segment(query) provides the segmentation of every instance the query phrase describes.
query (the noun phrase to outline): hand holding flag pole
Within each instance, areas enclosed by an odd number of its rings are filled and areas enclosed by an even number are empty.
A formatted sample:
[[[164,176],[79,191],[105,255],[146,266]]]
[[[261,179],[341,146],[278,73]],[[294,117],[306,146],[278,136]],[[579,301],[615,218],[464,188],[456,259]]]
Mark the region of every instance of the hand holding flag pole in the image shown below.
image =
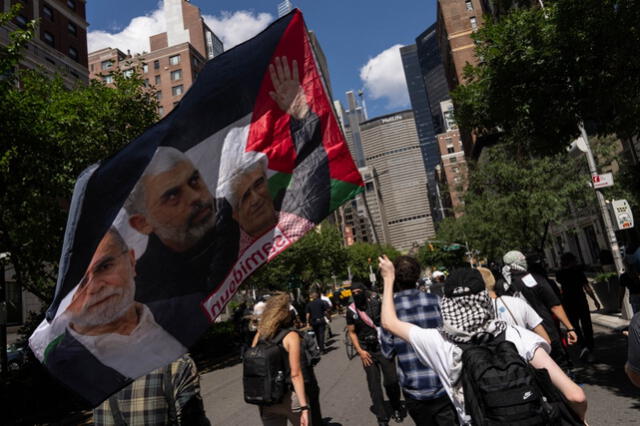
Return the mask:
[[[275,90],[268,93],[281,109],[295,119],[300,120],[306,117],[309,111],[309,107],[306,101],[306,95],[300,83],[297,60],[292,61],[292,71],[289,66],[287,56],[275,57],[274,64],[269,64],[269,70],[271,78]]]

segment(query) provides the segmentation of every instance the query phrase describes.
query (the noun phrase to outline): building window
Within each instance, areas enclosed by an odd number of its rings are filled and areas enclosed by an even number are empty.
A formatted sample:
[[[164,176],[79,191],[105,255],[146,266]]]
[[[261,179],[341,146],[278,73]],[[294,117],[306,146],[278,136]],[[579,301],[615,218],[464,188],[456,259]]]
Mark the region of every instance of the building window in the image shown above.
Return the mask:
[[[47,5],[43,5],[42,12],[45,17],[51,21],[54,21],[54,13],[52,8],[51,8]]]
[[[45,60],[51,64],[54,65],[56,65],[56,62],[52,59],[49,57],[45,57]]]
[[[455,183],[459,183],[461,182],[461,178],[460,176],[456,176],[455,178],[454,176],[454,181]]]
[[[143,67],[143,73],[148,73],[148,64],[144,63],[142,69]]]
[[[90,71],[93,72],[94,70],[94,64],[90,64]]]
[[[455,148],[452,146],[447,146],[447,153],[453,153],[455,152]]]
[[[174,101],[173,103],[173,107],[174,107],[178,106],[180,102],[178,101]]]
[[[77,28],[75,24],[71,22],[69,22],[67,26],[68,30],[69,33],[75,36],[76,34],[77,36]]]
[[[161,82],[161,77],[160,75],[156,75],[155,78],[155,85],[159,85]]]
[[[67,0],[66,4],[70,9],[75,10],[76,6],[75,0]]]
[[[457,159],[456,157],[452,157],[451,159],[450,157],[450,163],[457,163]]]
[[[157,70],[161,67],[160,66],[159,60],[155,60],[154,63],[154,69]]]
[[[473,5],[471,0],[467,0],[466,2],[465,0],[466,8],[468,11],[472,11],[473,9]]]
[[[176,55],[169,57],[170,66],[171,65],[178,65],[180,62],[180,55]]]
[[[474,31],[478,29],[478,25],[476,17],[471,17],[470,20],[471,27]]]
[[[128,69],[124,71],[123,74],[125,78],[129,78],[134,75],[134,70],[132,69]]]
[[[114,81],[114,79],[112,75],[106,75],[108,76],[104,76],[103,79],[104,83],[108,84],[112,84]]]
[[[182,78],[182,74],[180,69],[176,70],[171,72],[171,80],[174,81],[179,80]]]
[[[55,47],[55,40],[54,36],[50,33],[46,31],[44,31],[43,34],[43,38],[46,43],[53,47]]]
[[[164,110],[163,106],[159,106],[158,109],[158,113],[161,118],[164,114]]]
[[[172,95],[174,96],[178,96],[182,94],[183,92],[183,85],[180,85],[172,87]]]
[[[68,56],[77,61],[78,59],[78,53],[76,49],[72,47],[69,47],[68,52]]]
[[[162,91],[157,91],[159,92],[156,92],[155,96],[157,101],[160,101],[162,98]]]
[[[455,167],[452,169],[454,173],[458,173],[460,172],[460,168],[459,167]]]
[[[111,60],[101,61],[101,68],[102,70],[106,70],[112,68],[113,64],[113,63]]]
[[[149,87],[149,81],[146,77],[143,82],[144,86],[145,87]]]
[[[19,27],[23,28],[27,28],[26,27],[28,21],[26,17],[22,15],[17,15],[15,18],[16,21]]]

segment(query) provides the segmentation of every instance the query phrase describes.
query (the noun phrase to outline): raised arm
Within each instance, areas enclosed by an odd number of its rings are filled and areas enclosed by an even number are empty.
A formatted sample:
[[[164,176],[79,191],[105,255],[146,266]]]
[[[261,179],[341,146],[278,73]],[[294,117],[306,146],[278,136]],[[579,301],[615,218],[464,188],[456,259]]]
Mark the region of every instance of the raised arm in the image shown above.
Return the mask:
[[[382,302],[381,321],[382,327],[390,332],[394,335],[399,337],[407,342],[410,342],[410,330],[414,325],[400,320],[397,316],[393,299],[393,287],[395,276],[395,270],[393,265],[385,254],[377,260],[379,260],[380,271],[383,279],[384,287]]]

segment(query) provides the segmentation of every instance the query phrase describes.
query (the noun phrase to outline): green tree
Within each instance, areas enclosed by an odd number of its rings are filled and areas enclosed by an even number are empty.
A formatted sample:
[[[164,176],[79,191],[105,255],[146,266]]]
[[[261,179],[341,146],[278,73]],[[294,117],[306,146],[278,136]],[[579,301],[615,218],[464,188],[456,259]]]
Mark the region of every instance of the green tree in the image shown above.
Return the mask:
[[[440,241],[426,244],[420,247],[416,257],[423,269],[427,268],[436,269],[443,267],[449,269],[461,266],[466,263],[465,254],[465,247],[461,244],[459,248],[455,248],[454,243],[457,241],[453,240],[446,242]],[[449,248],[454,245],[454,248]]]
[[[545,9],[536,8],[516,9],[496,20],[490,19],[474,36],[476,43],[476,54],[480,61],[478,66],[465,68],[465,76],[468,83],[459,87],[453,94],[458,122],[464,129],[477,129],[479,134],[500,132],[511,139],[520,141],[519,149],[525,152],[553,153],[561,151],[573,139],[578,136],[578,123],[583,119],[591,133],[599,135],[616,134],[620,137],[627,138],[640,133],[640,57],[635,53],[640,42],[640,3],[633,0],[547,0]]]
[[[465,215],[457,219],[447,219],[441,223],[438,233],[438,240],[468,242],[471,250],[479,250],[481,254],[493,259],[500,258],[507,250],[540,251],[543,247],[549,225],[566,217],[572,208],[579,209],[588,204],[596,201],[588,185],[589,177],[584,166],[584,160],[568,158],[566,154],[560,154],[538,158],[528,157],[517,159],[507,145],[499,145],[486,150],[481,161],[471,169],[469,190],[465,196]]]
[[[332,282],[332,278],[334,274],[339,277],[346,276],[346,258],[345,251],[342,245],[342,237],[339,230],[334,226],[324,222],[321,226],[311,231],[280,255],[254,273],[247,281],[247,285],[265,289],[287,291],[293,286],[307,287],[315,282],[326,283]]]
[[[360,242],[357,242],[347,248],[348,263],[351,271],[353,281],[369,282],[369,264],[374,272],[377,272],[378,257],[385,253],[392,261],[401,253],[390,245],[383,245]]]
[[[111,88],[98,81],[93,81],[87,86],[79,85],[71,89],[65,87],[61,77],[46,75],[42,70],[17,69],[21,49],[33,34],[31,22],[27,31],[10,32],[11,43],[0,51],[0,69],[6,78],[0,82],[0,186],[3,190],[0,194],[0,252],[11,253],[6,260],[14,266],[16,282],[46,302],[50,300],[54,286],[68,206],[76,177],[87,166],[112,155],[139,135],[157,120],[157,106],[153,93],[144,87],[143,81],[138,74],[126,79],[119,73],[114,73],[115,87]],[[1,15],[0,23],[11,19],[10,15]]]

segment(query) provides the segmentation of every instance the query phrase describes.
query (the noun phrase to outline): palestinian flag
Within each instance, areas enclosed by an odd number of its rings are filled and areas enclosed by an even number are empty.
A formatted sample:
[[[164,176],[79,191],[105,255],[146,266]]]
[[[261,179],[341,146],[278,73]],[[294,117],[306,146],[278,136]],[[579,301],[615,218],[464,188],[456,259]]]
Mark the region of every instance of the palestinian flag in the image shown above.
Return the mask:
[[[53,375],[95,406],[135,379],[165,365],[184,354],[222,310],[244,280],[261,265],[268,262],[328,216],[330,212],[362,191],[363,183],[349,153],[318,68],[301,13],[297,10],[278,20],[257,36],[209,61],[179,105],[171,113],[114,156],[88,168],[79,176],[71,203],[55,296],[45,319],[30,338],[30,347]]]

